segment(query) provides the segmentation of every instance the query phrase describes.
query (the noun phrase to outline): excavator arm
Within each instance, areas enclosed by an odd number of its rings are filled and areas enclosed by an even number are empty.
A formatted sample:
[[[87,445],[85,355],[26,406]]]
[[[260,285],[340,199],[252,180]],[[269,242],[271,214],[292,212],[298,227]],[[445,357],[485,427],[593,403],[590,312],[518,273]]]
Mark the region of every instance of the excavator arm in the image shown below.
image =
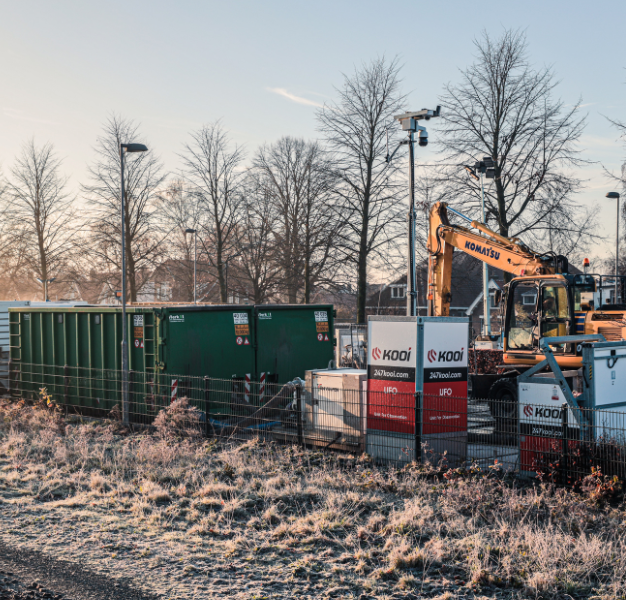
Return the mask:
[[[554,256],[538,254],[532,251],[517,238],[506,238],[491,230],[484,224],[469,218],[455,210],[448,207],[446,203],[440,202],[433,205],[430,212],[428,245],[429,255],[428,286],[428,314],[432,316],[448,316],[450,311],[451,293],[452,258],[454,247],[492,266],[516,276],[541,275],[551,274],[557,272],[558,266]],[[483,234],[481,235],[461,226],[449,224],[448,210],[468,221],[471,226]]]

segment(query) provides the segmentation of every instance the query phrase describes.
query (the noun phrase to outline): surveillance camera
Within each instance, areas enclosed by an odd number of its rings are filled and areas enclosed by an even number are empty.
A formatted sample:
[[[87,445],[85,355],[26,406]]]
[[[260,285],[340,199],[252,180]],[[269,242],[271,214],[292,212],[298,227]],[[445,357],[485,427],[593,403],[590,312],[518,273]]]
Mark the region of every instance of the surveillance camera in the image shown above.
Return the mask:
[[[418,138],[419,142],[419,146],[425,147],[428,143],[428,134],[426,130],[423,130],[419,131],[419,136]]]

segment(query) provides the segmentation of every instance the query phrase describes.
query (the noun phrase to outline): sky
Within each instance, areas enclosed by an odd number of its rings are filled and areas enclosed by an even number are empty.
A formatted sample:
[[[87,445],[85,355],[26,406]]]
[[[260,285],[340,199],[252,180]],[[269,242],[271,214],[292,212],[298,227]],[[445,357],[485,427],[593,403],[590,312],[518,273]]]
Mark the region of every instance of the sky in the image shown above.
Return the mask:
[[[459,81],[459,71],[473,61],[473,42],[484,30],[495,37],[508,27],[526,31],[531,62],[537,67],[551,66],[560,82],[556,92],[569,105],[581,100],[589,120],[580,144],[583,158],[593,162],[578,173],[587,183],[578,199],[587,206],[600,206],[600,240],[589,255],[608,256],[615,244],[615,202],[603,198],[614,186],[603,174],[603,167],[616,172],[626,157],[626,150],[606,117],[626,121],[626,57],[620,37],[626,17],[626,1],[608,0],[595,4],[574,0],[553,0],[495,3],[411,1],[253,1],[73,0],[1,0],[0,47],[2,58],[0,93],[0,169],[7,173],[22,145],[33,137],[36,143],[53,142],[74,190],[87,178],[87,166],[94,158],[95,142],[108,116],[116,114],[139,122],[145,143],[159,155],[171,173],[180,168],[179,154],[191,131],[220,118],[236,142],[246,147],[250,157],[258,146],[288,135],[313,139],[318,136],[315,115],[318,105],[332,101],[345,73],[378,56],[398,57],[402,65],[403,86],[412,109],[435,108],[445,83]],[[417,151],[417,161],[428,162],[436,149],[436,138],[431,130],[429,149]]]

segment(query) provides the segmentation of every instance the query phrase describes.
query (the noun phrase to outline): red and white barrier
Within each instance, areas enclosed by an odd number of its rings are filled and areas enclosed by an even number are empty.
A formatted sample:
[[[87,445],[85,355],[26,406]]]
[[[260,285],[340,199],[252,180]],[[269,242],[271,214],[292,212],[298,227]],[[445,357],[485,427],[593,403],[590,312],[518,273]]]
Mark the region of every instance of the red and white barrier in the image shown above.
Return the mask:
[[[173,402],[177,399],[178,387],[178,380],[176,379],[172,379],[171,388],[171,402]]]
[[[246,402],[248,403],[250,402],[251,380],[251,374],[246,374],[245,376],[245,380],[244,397]]]
[[[266,374],[267,373],[263,372],[260,374],[259,387],[259,398],[260,404],[263,404],[265,395],[265,390]]]

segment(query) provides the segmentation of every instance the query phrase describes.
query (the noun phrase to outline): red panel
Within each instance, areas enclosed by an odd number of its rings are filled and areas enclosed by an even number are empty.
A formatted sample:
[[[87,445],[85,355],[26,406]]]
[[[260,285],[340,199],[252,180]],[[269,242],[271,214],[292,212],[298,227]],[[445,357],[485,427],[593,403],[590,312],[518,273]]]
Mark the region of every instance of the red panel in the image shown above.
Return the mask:
[[[404,433],[414,433],[415,423],[415,383],[411,381],[370,380],[368,382],[368,402],[367,425],[368,429]]]
[[[424,383],[423,410],[423,422],[422,431],[424,435],[443,433],[467,431],[467,381],[456,382]]]

